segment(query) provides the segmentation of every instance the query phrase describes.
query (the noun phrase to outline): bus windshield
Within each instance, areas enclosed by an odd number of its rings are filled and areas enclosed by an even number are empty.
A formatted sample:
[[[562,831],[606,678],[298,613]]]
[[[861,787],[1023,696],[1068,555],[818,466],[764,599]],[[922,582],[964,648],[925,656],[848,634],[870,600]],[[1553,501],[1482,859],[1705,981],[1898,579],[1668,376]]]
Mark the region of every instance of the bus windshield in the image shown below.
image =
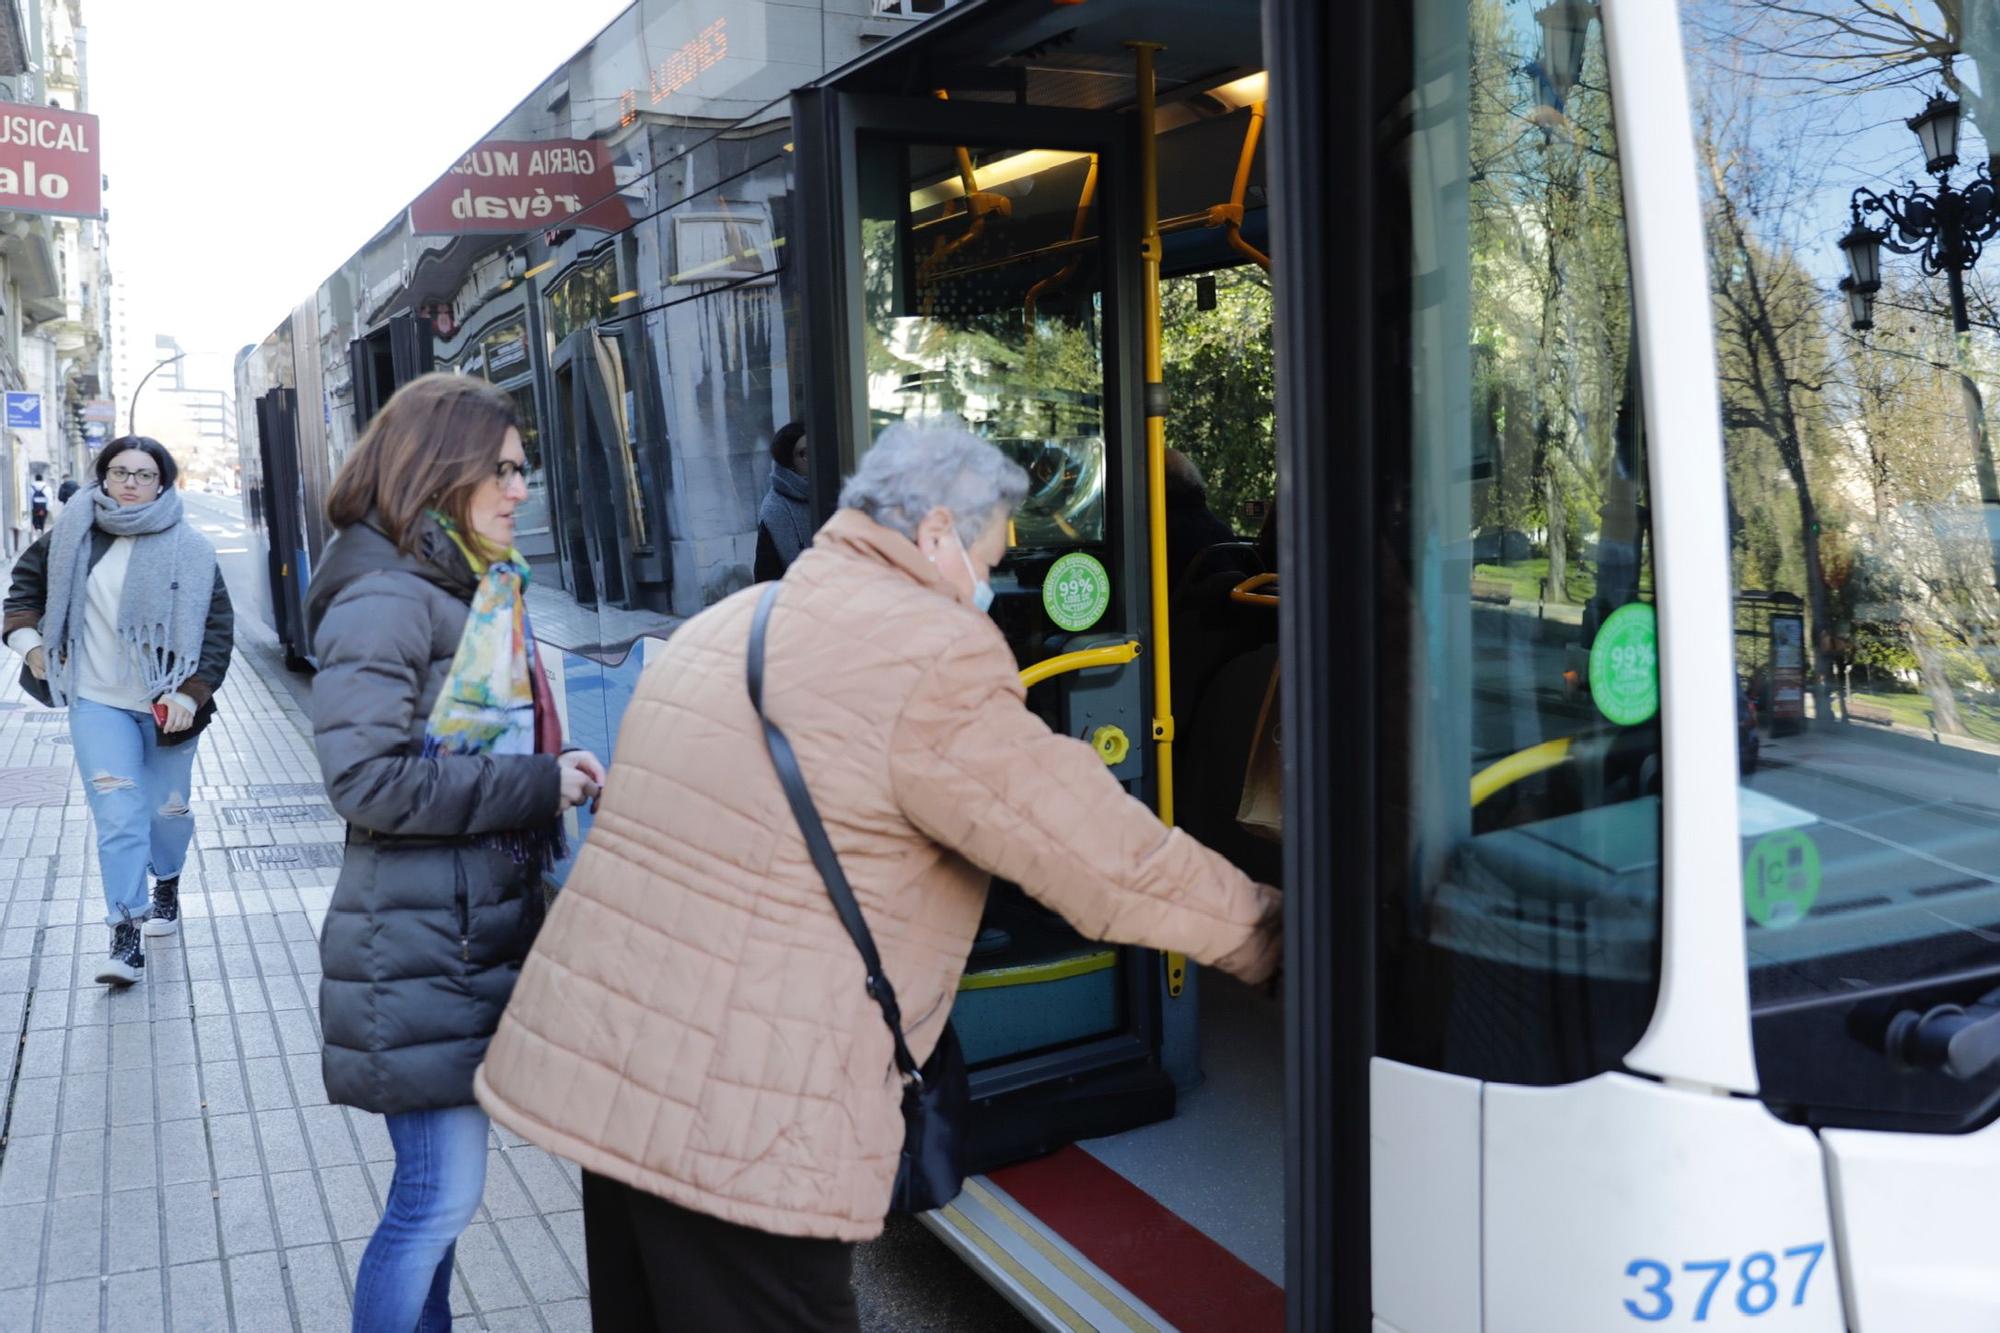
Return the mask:
[[[1726,456],[1736,619],[1744,909],[1760,1085],[1774,1110],[1803,1122],[1956,1131],[1988,1121],[2000,1107],[2000,1062],[1984,1063],[1958,1032],[2000,1018],[2000,544],[2000,508],[1986,408],[2000,349],[1979,247],[2000,228],[1989,177],[1992,102],[1948,92],[2000,77],[2000,48],[1963,50],[1943,4],[1906,5],[1916,50],[1949,52],[1912,61],[1846,21],[1854,5],[1701,0],[1682,6],[1705,215]]]

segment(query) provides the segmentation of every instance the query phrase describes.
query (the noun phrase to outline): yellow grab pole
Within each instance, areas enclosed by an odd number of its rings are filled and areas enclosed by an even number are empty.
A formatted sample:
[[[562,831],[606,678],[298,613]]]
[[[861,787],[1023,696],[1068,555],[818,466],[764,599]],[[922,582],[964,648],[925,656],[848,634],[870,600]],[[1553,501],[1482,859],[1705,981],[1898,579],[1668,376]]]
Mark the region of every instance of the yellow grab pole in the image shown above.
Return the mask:
[[[1155,703],[1152,729],[1157,753],[1158,811],[1163,823],[1173,824],[1173,754],[1174,726],[1171,689],[1169,608],[1166,581],[1165,473],[1165,403],[1160,295],[1162,244],[1158,223],[1155,79],[1154,59],[1162,44],[1136,41],[1124,44],[1135,52],[1140,162],[1142,293],[1147,492],[1151,575],[1151,614],[1155,649],[1153,663]]]
[[[1155,54],[1164,47],[1158,43],[1135,41],[1124,44],[1135,52],[1139,126],[1143,335],[1145,366],[1144,402],[1147,442],[1147,481],[1152,613],[1154,698],[1153,738],[1156,744],[1157,811],[1164,824],[1173,825],[1174,719],[1172,707],[1169,606],[1166,578],[1165,415],[1167,407],[1163,370],[1160,284],[1163,253],[1158,212],[1158,172],[1156,130]],[[1184,988],[1187,964],[1184,954],[1166,954],[1168,993],[1179,996]]]

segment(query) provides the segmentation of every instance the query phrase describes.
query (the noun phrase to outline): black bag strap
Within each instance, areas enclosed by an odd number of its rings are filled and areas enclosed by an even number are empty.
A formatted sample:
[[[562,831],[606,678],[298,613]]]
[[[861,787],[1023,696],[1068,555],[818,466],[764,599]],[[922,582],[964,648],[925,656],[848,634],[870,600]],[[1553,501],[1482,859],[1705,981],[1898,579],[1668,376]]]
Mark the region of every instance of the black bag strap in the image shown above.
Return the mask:
[[[764,652],[769,619],[781,585],[774,581],[761,594],[752,622],[746,666],[749,695],[761,721],[768,751],[809,851],[841,921],[865,964],[868,994],[876,1001],[893,1038],[896,1066],[905,1079],[921,1085],[921,1076],[904,1038],[896,994],[884,971],[873,939],[811,797],[793,749],[784,733],[765,713],[763,705]]]

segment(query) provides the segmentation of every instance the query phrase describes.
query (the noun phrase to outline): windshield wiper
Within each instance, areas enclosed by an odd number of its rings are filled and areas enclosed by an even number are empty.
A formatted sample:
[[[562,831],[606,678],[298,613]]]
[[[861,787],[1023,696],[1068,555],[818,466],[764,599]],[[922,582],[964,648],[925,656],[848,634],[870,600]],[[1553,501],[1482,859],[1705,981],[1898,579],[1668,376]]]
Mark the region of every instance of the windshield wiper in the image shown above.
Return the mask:
[[[1890,1020],[1884,1038],[1884,1051],[1900,1064],[1916,1069],[1939,1069],[1959,1080],[1974,1080],[2000,1061],[2000,989],[1994,989],[1970,1005],[1940,1004],[1920,1014],[1914,1009],[1901,1010]]]

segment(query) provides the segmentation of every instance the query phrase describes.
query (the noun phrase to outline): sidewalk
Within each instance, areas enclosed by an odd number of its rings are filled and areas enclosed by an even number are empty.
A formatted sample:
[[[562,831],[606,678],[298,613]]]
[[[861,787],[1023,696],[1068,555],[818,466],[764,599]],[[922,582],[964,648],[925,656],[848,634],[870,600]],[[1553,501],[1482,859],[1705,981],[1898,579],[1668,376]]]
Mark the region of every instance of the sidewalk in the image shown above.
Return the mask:
[[[19,694],[9,653],[0,700],[0,1066],[7,1094],[0,1136],[0,1330],[346,1330],[355,1266],[378,1217],[394,1159],[379,1117],[327,1105],[320,1077],[317,932],[338,868],[342,829],[326,802],[298,706],[260,675],[265,655],[243,644],[196,762],[196,839],[183,880],[184,927],[180,936],[148,941],[147,981],[119,995],[89,980],[108,943],[88,811],[71,762],[65,716],[37,708]],[[588,1329],[577,1171],[503,1134],[491,1146],[484,1206],[458,1246],[453,1308],[462,1328]]]

